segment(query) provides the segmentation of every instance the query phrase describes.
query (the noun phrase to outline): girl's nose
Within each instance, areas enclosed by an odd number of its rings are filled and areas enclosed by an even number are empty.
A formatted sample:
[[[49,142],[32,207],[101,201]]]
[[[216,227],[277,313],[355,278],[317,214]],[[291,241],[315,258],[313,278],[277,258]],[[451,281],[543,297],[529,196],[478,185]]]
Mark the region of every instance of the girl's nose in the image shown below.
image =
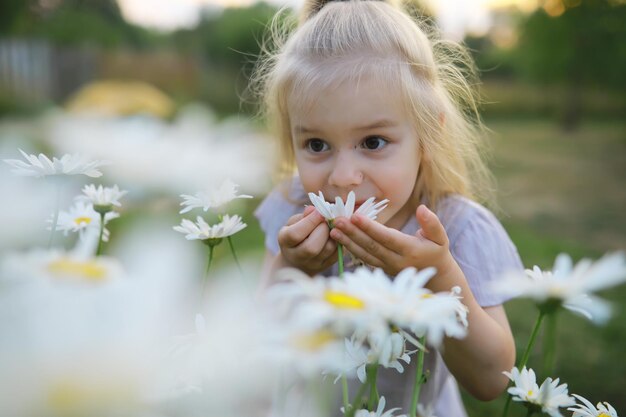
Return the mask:
[[[355,160],[345,153],[340,152],[335,159],[333,167],[328,180],[329,184],[330,185],[343,188],[359,185],[363,179],[363,175],[361,170]]]

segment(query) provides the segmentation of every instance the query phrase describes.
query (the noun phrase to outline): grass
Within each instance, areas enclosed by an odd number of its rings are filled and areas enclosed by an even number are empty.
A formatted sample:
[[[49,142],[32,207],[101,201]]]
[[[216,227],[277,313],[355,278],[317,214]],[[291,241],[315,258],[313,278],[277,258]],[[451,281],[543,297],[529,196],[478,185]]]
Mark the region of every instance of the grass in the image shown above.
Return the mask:
[[[501,217],[527,268],[533,265],[550,268],[558,252],[567,252],[575,259],[586,257],[597,258],[606,252],[625,249],[626,245],[626,135],[626,123],[616,121],[584,123],[580,130],[571,134],[565,133],[553,122],[538,120],[499,120],[488,123],[493,132],[493,169],[500,187]],[[563,310],[558,316],[556,364],[552,375],[544,375],[541,370],[541,338],[528,363],[537,370],[540,380],[548,376],[557,377],[568,384],[570,392],[580,394],[593,402],[608,401],[618,410],[626,410],[626,399],[622,394],[626,364],[624,350],[626,343],[626,285],[600,294],[614,305],[614,316],[605,327],[596,327],[584,319]],[[506,305],[519,357],[525,347],[537,314],[535,306],[527,300],[513,300]],[[470,416],[500,416],[505,396],[488,403],[480,402],[463,393],[464,400]],[[510,416],[525,416],[525,408],[513,403]]]

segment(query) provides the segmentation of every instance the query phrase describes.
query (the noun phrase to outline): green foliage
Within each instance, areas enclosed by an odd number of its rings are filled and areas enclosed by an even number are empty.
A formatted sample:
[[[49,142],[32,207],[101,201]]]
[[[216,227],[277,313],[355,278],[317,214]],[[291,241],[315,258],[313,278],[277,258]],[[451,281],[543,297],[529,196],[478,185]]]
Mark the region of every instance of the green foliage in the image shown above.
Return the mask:
[[[565,81],[570,83],[617,86],[622,87],[626,86],[626,79],[623,75],[626,61],[626,4],[617,4],[612,6],[608,0],[582,0],[578,2],[569,1],[565,2],[566,11],[557,17],[551,17],[541,8],[534,12],[522,25],[520,42],[517,51],[517,65],[522,75],[534,81],[545,82]]]
[[[257,3],[247,8],[227,8],[220,14],[206,14],[195,28],[188,30],[182,30],[174,34],[174,41],[177,47],[201,55],[212,65],[226,66],[233,68],[238,68],[256,59],[260,53],[260,45],[266,29],[277,10],[276,8],[265,3]]]
[[[10,13],[0,13],[2,19],[8,20],[4,34],[25,37],[35,37],[48,39],[59,45],[68,45],[88,43],[109,48],[127,44],[135,46],[145,46],[155,43],[155,35],[148,31],[125,22],[116,0],[60,0],[53,2],[41,2],[34,0],[19,3],[21,7],[1,6],[0,12],[8,8]]]

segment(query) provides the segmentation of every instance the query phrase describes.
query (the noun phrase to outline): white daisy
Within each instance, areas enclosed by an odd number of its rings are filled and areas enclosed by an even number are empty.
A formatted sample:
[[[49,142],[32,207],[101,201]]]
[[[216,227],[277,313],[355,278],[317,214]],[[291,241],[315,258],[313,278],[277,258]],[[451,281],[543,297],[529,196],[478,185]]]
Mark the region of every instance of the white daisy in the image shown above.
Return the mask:
[[[381,396],[379,401],[378,406],[376,411],[360,410],[356,411],[355,416],[356,417],[406,417],[406,415],[395,415],[394,413],[401,408],[394,408],[384,412],[384,410],[386,403],[385,397]]]
[[[345,338],[345,346],[347,355],[349,359],[354,365],[358,379],[364,384],[366,380],[366,365],[375,364],[388,368],[395,368],[399,373],[403,373],[404,367],[400,361],[401,360],[408,364],[410,363],[410,355],[415,351],[407,351],[405,339],[400,333],[394,332],[390,334],[386,333],[372,333],[367,338],[369,349],[364,349],[364,346],[356,341],[354,337],[349,339]]]
[[[343,277],[317,277],[311,278],[294,270],[283,271],[283,282],[277,283],[270,288],[269,294],[275,302],[276,307],[281,307],[288,311],[292,320],[298,321],[300,326],[317,328],[327,326],[339,333],[348,337],[355,333],[358,340],[362,341],[371,333],[389,334],[392,326],[426,336],[427,341],[436,346],[440,344],[444,335],[459,338],[465,335],[467,323],[465,318],[466,310],[456,293],[433,293],[424,287],[425,282],[435,274],[433,267],[418,272],[413,268],[404,269],[393,281],[381,269],[371,271],[367,268],[359,268],[353,272],[346,272]]]
[[[605,301],[589,293],[617,285],[626,281],[626,260],[623,253],[617,252],[606,256],[595,262],[585,258],[574,265],[570,257],[565,254],[561,254],[557,257],[552,271],[543,271],[537,266],[523,274],[519,273],[510,273],[494,285],[494,290],[507,296],[531,298],[540,304],[554,302],[582,315],[598,323],[606,322],[610,315],[610,307]]]
[[[70,232],[78,232],[81,238],[85,238],[85,233],[89,231],[94,231],[99,232],[101,215],[95,211],[92,204],[81,201],[76,201],[74,205],[67,211],[60,211],[56,226],[56,230],[63,231],[65,236]],[[105,221],[105,225],[112,219],[119,217],[119,214],[111,211],[106,213],[104,217]],[[107,242],[109,237],[109,229],[104,228],[102,240]],[[46,221],[53,224],[53,219],[51,218]],[[48,229],[52,227],[51,225]]]
[[[254,198],[249,195],[237,195],[237,190],[239,186],[230,180],[225,180],[219,187],[203,192],[198,192],[193,195],[180,195],[184,200],[180,205],[185,207],[179,212],[182,214],[190,211],[195,208],[202,208],[205,212],[211,208],[216,208],[224,205],[235,199],[244,198]]]
[[[364,202],[355,212],[354,210],[356,197],[354,192],[350,191],[345,203],[341,198],[337,196],[334,204],[326,201],[322,192],[320,191],[318,196],[313,193],[308,194],[310,200],[314,206],[323,217],[330,222],[339,217],[350,217],[354,214],[360,214],[369,218],[375,220],[378,214],[386,207],[389,200],[386,199],[374,204],[375,198],[371,197]]]
[[[15,159],[5,159],[4,161],[14,168],[11,172],[16,175],[23,176],[42,177],[56,175],[86,175],[90,177],[99,177],[103,174],[98,170],[99,167],[108,164],[104,161],[90,161],[78,154],[65,154],[59,159],[55,157],[51,160],[45,154],[34,155],[30,155],[19,149],[26,162]]]
[[[128,192],[124,190],[120,190],[116,184],[112,187],[104,187],[100,184],[97,188],[93,183],[89,185],[85,185],[82,191],[84,195],[79,196],[78,199],[90,201],[95,207],[109,207],[113,206],[120,207],[121,205],[119,199],[125,195]]]
[[[520,371],[515,367],[509,372],[503,372],[510,380],[514,382],[515,386],[509,388],[507,392],[512,395],[514,401],[526,402],[528,406],[537,408],[553,417],[563,417],[558,408],[560,408],[576,404],[574,398],[568,395],[567,383],[559,385],[559,379],[548,378],[539,386],[537,385],[536,378],[534,371],[525,367]]]
[[[577,404],[573,407],[567,409],[574,412],[572,417],[618,417],[616,410],[607,402],[602,403],[598,402],[595,408],[592,403],[583,397],[576,394],[571,394],[579,400],[583,404]]]
[[[244,229],[247,225],[242,222],[242,218],[237,215],[232,216],[224,215],[220,223],[214,225],[210,225],[200,216],[197,217],[197,221],[196,223],[184,218],[179,226],[174,226],[174,230],[186,234],[186,240],[196,240],[219,239],[231,236]]]
[[[24,253],[10,253],[2,259],[1,265],[2,275],[7,278],[15,276],[26,277],[35,281],[44,278],[50,283],[66,281],[81,282],[102,282],[118,280],[125,275],[124,271],[120,263],[116,259],[104,256],[95,257],[91,256],[85,256],[71,252],[52,250],[32,250]]]

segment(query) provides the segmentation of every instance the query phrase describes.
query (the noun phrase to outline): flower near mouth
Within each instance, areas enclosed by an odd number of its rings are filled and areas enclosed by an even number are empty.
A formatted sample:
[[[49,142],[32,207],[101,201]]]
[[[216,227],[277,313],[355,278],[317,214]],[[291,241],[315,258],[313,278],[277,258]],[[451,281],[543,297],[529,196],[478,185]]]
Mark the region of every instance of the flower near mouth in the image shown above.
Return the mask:
[[[104,161],[90,161],[78,154],[65,154],[60,159],[55,157],[51,160],[45,154],[33,155],[26,154],[23,150],[19,149],[26,162],[16,159],[5,159],[4,161],[13,167],[12,174],[20,176],[42,177],[56,175],[86,175],[90,177],[99,177],[103,174],[97,169],[101,166],[109,163]]]
[[[350,191],[345,203],[341,198],[337,196],[334,203],[328,203],[320,190],[318,195],[311,193],[308,194],[309,198],[314,206],[323,217],[328,221],[333,221],[338,217],[350,217],[354,214],[360,214],[369,218],[375,220],[377,216],[383,209],[387,207],[388,199],[375,203],[375,197],[370,197],[354,211],[356,198],[354,192]]]

